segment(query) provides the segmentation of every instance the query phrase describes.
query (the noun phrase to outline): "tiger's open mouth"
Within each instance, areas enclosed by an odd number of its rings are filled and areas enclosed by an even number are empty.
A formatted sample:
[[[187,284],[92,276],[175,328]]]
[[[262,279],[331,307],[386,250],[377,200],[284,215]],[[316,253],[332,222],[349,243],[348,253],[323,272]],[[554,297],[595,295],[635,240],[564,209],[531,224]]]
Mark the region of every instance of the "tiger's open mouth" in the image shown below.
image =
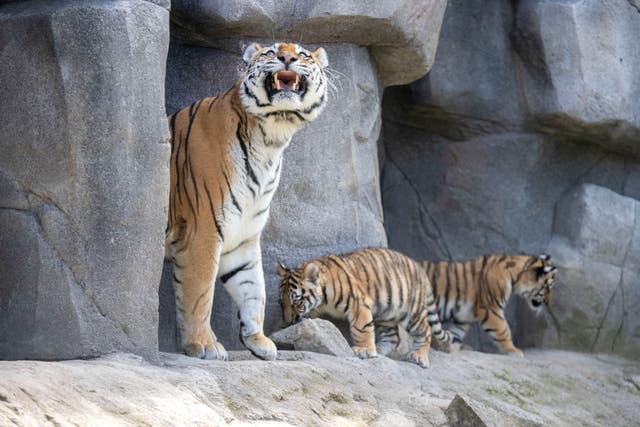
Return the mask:
[[[306,88],[306,78],[293,71],[287,70],[282,70],[273,74],[269,74],[266,79],[265,84],[267,90],[270,96],[280,92],[292,92],[300,94],[304,92]]]

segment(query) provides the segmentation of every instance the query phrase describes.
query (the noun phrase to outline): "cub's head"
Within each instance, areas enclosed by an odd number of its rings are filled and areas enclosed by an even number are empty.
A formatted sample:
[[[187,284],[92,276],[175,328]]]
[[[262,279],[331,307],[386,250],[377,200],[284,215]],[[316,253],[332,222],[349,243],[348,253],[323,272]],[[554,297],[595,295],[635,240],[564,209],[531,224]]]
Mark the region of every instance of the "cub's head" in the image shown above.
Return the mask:
[[[534,310],[538,310],[544,302],[547,306],[550,302],[555,278],[556,267],[551,264],[551,259],[549,255],[544,254],[537,257],[530,257],[529,261],[525,263],[525,267],[517,276],[514,286],[519,294],[526,299],[530,307]]]
[[[301,123],[314,120],[326,105],[328,81],[324,70],[328,65],[327,54],[323,48],[319,48],[314,51],[310,51],[296,44],[286,43],[276,43],[270,46],[264,46],[254,43],[247,47],[242,58],[248,65],[241,85],[240,92],[244,106],[250,113],[261,116],[278,115]]]
[[[299,321],[317,307],[322,304],[322,298],[319,291],[318,283],[320,274],[320,270],[318,266],[311,262],[300,268],[287,269],[284,265],[279,263],[277,268],[280,279],[280,302],[283,315],[283,320],[288,324],[295,323]]]

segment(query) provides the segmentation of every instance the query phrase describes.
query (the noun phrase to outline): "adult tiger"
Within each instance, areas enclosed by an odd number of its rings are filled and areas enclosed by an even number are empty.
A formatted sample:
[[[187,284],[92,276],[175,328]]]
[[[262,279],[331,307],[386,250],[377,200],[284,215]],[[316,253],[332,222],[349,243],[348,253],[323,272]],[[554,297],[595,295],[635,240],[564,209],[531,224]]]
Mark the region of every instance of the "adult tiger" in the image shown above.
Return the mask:
[[[438,340],[449,341],[449,336],[443,329],[438,319],[430,284],[419,263],[397,252],[382,248],[366,248],[342,255],[331,255],[309,260],[296,268],[288,269],[282,264],[277,265],[280,279],[281,305],[285,322],[297,321],[311,312],[315,315],[327,315],[337,318],[347,318],[354,343],[353,352],[363,359],[391,353],[397,348],[399,340],[398,327],[404,328],[413,340],[413,345],[406,359],[425,368],[429,366],[428,356],[433,325],[433,334]]]
[[[422,265],[431,281],[440,319],[443,323],[452,322],[453,326],[449,330],[453,337],[453,342],[458,343],[462,341],[472,322],[479,321],[484,329],[505,353],[523,356],[522,351],[513,345],[510,329],[505,319],[504,310],[507,301],[512,293],[525,298],[532,309],[537,310],[544,304],[549,304],[556,270],[547,254],[538,256],[518,255],[487,255],[464,261],[444,262],[423,261]]]
[[[177,318],[184,350],[188,356],[210,359],[227,359],[227,353],[216,337],[210,325],[215,281],[218,277],[239,308],[241,324],[240,338],[244,345],[259,357],[270,360],[276,358],[276,347],[263,333],[265,290],[261,257],[260,236],[267,219],[271,200],[279,182],[283,151],[294,133],[304,124],[314,120],[325,106],[327,98],[327,80],[324,69],[328,64],[326,52],[321,48],[312,52],[296,44],[276,43],[266,48],[254,43],[242,55],[248,65],[243,77],[220,97],[205,98],[169,116],[172,149],[170,169],[170,202],[165,248],[174,265],[173,280],[176,293]]]

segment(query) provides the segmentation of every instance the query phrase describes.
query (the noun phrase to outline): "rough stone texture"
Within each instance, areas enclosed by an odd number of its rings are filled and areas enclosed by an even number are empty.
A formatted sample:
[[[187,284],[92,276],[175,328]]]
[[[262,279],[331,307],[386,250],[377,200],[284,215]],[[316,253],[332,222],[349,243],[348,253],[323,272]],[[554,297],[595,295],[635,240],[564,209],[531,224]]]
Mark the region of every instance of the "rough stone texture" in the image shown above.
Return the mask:
[[[157,352],[157,287],[162,257],[168,183],[168,133],[162,105],[165,60],[168,44],[168,10],[142,0],[108,2],[92,1],[19,2],[0,6],[0,90],[2,94],[0,130],[2,150],[0,158],[0,359],[29,358],[56,359],[94,356],[119,349],[149,355]]]
[[[269,221],[263,233],[262,245],[267,294],[265,329],[267,334],[279,328],[281,323],[276,262],[295,265],[309,258],[333,252],[343,252],[364,246],[383,246],[387,243],[382,221],[377,153],[377,144],[380,128],[380,93],[374,66],[366,49],[349,44],[325,45],[333,72],[331,76],[335,88],[330,91],[329,105],[319,118],[295,134],[285,153],[280,185],[272,203]],[[173,43],[170,48],[167,70],[167,113],[172,112],[206,96],[223,92],[239,78],[243,66],[239,41],[233,52],[208,48],[187,46]],[[227,349],[242,348],[238,338],[239,323],[236,307],[222,287],[218,287],[214,300],[213,323],[217,336]],[[165,274],[161,287],[160,336],[161,350],[175,351],[175,312],[170,275]]]
[[[435,54],[442,20],[447,0],[389,0],[379,1],[309,0],[303,2],[292,0],[274,2],[261,0],[243,0],[231,2],[188,0],[173,0],[172,8],[173,35],[185,43],[214,47],[221,47],[232,39],[244,38],[275,39],[302,41],[307,44],[328,43],[349,43],[369,47],[372,56],[376,63],[381,81],[385,85],[407,84],[423,76],[431,67]]]
[[[448,419],[450,427],[478,427],[501,426],[511,426],[515,427],[528,426],[534,427],[544,425],[543,420],[535,415],[517,408],[509,408],[511,411],[500,412],[492,407],[469,398],[458,395],[456,395],[444,412]]]
[[[279,349],[285,349],[301,351],[309,351],[343,357],[352,357],[354,354],[346,340],[338,328],[332,322],[322,319],[305,319],[303,321],[273,333],[270,337]]]
[[[640,202],[595,185],[582,185],[569,194],[558,204],[554,225],[554,236],[548,250],[556,255],[556,263],[561,267],[562,277],[552,309],[554,329],[548,331],[543,338],[543,344],[598,351],[625,353],[631,355],[640,354],[640,316],[634,309],[640,301],[640,264],[636,261],[640,255],[640,227]]]
[[[611,149],[640,154],[640,93],[640,83],[637,78],[637,71],[640,67],[640,45],[636,42],[640,36],[640,15],[636,5],[628,0],[610,0],[594,2],[569,1],[565,2],[526,0],[518,5],[516,15],[516,23],[513,35],[515,49],[525,68],[521,80],[524,91],[524,100],[532,117],[545,131],[558,132],[605,145]]]
[[[529,425],[541,423],[550,426],[582,425],[633,426],[640,420],[639,390],[628,378],[640,374],[639,362],[615,357],[592,356],[560,351],[533,351],[521,359],[465,351],[454,354],[431,352],[431,369],[424,370],[415,365],[382,357],[374,359],[340,358],[315,353],[281,351],[276,362],[258,361],[246,352],[230,352],[231,362],[202,361],[173,354],[161,355],[162,366],[154,366],[130,355],[120,354],[89,361],[71,361],[56,363],[22,361],[0,363],[0,425],[38,425],[47,423],[63,425],[240,425],[397,426],[443,426],[449,424],[445,412],[456,394],[462,395],[474,404],[499,415],[499,425]],[[520,424],[508,424],[515,418]]]
[[[637,42],[640,32],[640,14],[631,2],[624,0],[608,0],[599,2],[530,0],[515,3],[474,0],[450,0],[446,13],[434,68],[426,77],[412,85],[416,101],[427,115],[440,126],[454,140],[476,134],[502,132],[522,128],[604,145],[607,149],[640,155],[640,106],[637,101],[640,96],[640,84],[635,76],[640,65],[640,47]]]
[[[580,184],[591,183],[636,200],[640,199],[640,161],[637,156],[640,140],[636,133],[639,127],[638,81],[631,70],[637,70],[640,29],[640,15],[627,1],[580,2],[522,1],[517,3],[451,0],[448,4],[434,67],[426,77],[409,86],[386,89],[383,102],[382,187],[385,224],[390,246],[420,259],[465,259],[485,253],[550,252],[554,257],[563,248],[549,245],[554,235],[554,211]],[[590,260],[618,258],[625,253],[629,235],[617,242],[632,226],[614,204],[593,200],[597,205],[590,215],[607,217],[592,231],[600,243],[579,248],[571,248],[579,259]],[[518,346],[563,345],[582,335],[581,328],[568,329],[560,341],[552,314],[534,315],[517,298],[508,306],[507,315]],[[620,261],[581,277],[593,287],[614,291],[620,287]],[[622,307],[620,300],[636,301],[635,268],[625,267],[624,282],[629,284],[623,296],[620,289],[611,307]],[[627,352],[627,340],[635,340],[628,313],[614,351]],[[555,315],[571,296],[560,286],[551,306]],[[468,341],[478,348],[493,350],[483,334],[470,333]],[[565,275],[578,273],[561,267],[558,280],[565,281]],[[590,313],[588,324],[598,323],[602,317]],[[633,265],[638,250],[629,250],[629,265]],[[570,348],[592,349],[585,341]],[[617,235],[602,235],[621,225]],[[574,217],[567,216],[567,224],[573,224]],[[593,349],[610,349],[605,345]]]

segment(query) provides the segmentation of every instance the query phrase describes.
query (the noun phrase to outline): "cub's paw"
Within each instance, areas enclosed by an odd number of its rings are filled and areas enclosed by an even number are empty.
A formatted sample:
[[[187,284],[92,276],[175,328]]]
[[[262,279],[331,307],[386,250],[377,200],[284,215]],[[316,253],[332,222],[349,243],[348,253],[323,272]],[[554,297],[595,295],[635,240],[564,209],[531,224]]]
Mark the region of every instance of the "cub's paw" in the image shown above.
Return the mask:
[[[358,346],[353,346],[352,349],[355,355],[360,358],[363,359],[373,358],[378,357],[378,354],[375,348],[364,347]]]
[[[190,343],[185,346],[185,352],[188,356],[202,359],[213,360],[228,360],[228,356],[226,351],[222,344],[216,341],[214,341],[204,345],[199,343]]]
[[[262,333],[257,333],[251,336],[241,337],[243,344],[256,356],[265,360],[275,360],[277,356],[277,350],[275,344],[268,338]]]
[[[415,351],[408,353],[405,358],[408,362],[414,363],[422,367],[423,368],[429,368],[430,364],[428,357],[428,354],[425,354],[421,352]]]

